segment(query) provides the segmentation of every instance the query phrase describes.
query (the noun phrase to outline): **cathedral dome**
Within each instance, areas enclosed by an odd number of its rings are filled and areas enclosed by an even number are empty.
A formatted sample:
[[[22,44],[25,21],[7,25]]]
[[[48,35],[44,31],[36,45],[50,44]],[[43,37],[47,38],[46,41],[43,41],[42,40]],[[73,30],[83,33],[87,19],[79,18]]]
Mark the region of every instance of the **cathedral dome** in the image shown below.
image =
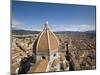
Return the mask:
[[[33,51],[39,52],[43,52],[54,51],[58,50],[58,47],[59,43],[57,38],[55,34],[51,31],[49,29],[47,26],[48,26],[48,21],[46,21],[44,29],[42,32],[40,32],[39,36],[37,38],[34,43],[33,47]]]

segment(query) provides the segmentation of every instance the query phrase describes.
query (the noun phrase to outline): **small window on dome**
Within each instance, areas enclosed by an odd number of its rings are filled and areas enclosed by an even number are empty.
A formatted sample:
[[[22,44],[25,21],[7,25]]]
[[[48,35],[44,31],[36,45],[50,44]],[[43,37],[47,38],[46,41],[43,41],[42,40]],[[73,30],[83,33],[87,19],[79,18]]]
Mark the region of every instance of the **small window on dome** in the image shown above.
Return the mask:
[[[46,59],[46,57],[44,56],[42,56],[42,59]]]
[[[54,58],[56,55],[56,53],[54,53]]]

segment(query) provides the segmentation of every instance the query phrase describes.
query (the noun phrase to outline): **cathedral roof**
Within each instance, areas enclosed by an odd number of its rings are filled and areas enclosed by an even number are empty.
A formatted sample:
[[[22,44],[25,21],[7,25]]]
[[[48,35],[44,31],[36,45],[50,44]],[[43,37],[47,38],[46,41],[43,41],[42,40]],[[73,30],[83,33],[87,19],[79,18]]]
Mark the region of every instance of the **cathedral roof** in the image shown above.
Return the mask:
[[[55,65],[59,64],[61,62],[59,60],[55,59],[52,64]]]
[[[48,64],[48,60],[41,60],[36,63],[36,64],[32,66],[30,70],[29,69],[28,73],[41,72],[46,72],[46,71]]]
[[[35,41],[33,46],[33,50],[36,50],[38,52],[46,52],[56,50],[58,50],[58,44],[59,46],[58,40],[55,34],[51,31],[50,30],[48,27],[48,21],[46,21],[45,26],[43,31],[41,32],[40,33],[36,40]]]
[[[11,66],[12,70],[11,73],[14,74],[16,73],[16,69],[19,67],[17,63],[13,63]]]

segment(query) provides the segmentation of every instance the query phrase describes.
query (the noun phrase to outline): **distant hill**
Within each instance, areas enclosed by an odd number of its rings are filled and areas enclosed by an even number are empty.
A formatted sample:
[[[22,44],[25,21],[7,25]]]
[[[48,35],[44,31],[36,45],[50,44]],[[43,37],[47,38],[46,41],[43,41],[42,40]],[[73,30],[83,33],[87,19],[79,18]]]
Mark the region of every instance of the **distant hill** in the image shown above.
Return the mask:
[[[83,32],[73,31],[58,31],[53,33],[60,34],[79,34]]]
[[[96,34],[96,31],[87,31],[84,33],[89,33]]]
[[[60,34],[61,32],[61,34],[64,33],[95,33],[97,31],[87,31],[83,32],[77,31],[58,31],[54,33]]]
[[[75,31],[58,31],[53,33],[60,34],[73,35],[90,35],[95,36],[96,35],[96,31],[87,31],[83,32]],[[39,31],[35,31],[23,30],[12,30],[12,34],[18,35],[22,35],[33,34],[39,34],[41,32]]]
[[[22,35],[33,34],[37,34],[41,31],[35,31],[23,30],[12,30],[12,34],[18,35]]]

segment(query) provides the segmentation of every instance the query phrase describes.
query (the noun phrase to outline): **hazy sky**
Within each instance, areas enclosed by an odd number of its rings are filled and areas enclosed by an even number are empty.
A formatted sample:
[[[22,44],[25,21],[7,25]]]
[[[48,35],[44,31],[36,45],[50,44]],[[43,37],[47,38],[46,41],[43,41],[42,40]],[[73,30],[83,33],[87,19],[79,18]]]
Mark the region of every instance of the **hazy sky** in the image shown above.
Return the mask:
[[[54,31],[82,31],[95,30],[95,20],[96,14],[95,16],[96,11],[94,10],[96,10],[95,6],[87,6],[79,5],[63,4],[57,4],[43,3],[29,2],[13,1],[12,2],[12,12],[11,10],[12,18],[12,28],[17,29],[34,30],[42,30],[44,26],[45,21],[48,20],[49,24],[49,28]]]

